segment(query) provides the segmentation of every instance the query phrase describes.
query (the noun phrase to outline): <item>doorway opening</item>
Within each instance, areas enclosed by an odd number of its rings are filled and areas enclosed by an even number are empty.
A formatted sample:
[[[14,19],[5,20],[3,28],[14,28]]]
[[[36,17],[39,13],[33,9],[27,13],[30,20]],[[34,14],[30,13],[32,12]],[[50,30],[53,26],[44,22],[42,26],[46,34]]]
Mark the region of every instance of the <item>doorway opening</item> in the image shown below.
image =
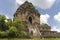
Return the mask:
[[[29,17],[29,21],[32,25],[32,17]]]

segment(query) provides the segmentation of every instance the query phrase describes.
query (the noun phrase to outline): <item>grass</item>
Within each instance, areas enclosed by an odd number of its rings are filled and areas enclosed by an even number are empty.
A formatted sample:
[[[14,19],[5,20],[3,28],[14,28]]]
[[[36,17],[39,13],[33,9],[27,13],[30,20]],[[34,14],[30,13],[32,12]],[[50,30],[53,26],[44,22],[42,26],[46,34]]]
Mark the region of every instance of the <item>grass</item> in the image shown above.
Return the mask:
[[[0,38],[0,40],[60,40],[60,38],[41,38],[43,39],[39,38],[35,38],[31,39],[23,38],[25,39],[19,38],[10,38],[12,39],[8,38]]]

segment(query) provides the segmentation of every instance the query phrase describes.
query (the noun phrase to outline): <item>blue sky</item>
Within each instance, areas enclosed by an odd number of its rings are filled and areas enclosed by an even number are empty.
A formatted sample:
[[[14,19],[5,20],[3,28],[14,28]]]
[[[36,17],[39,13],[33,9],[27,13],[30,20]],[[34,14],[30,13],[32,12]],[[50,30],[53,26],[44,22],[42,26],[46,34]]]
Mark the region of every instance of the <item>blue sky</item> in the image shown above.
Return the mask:
[[[43,23],[45,23],[51,26],[52,30],[59,31],[60,31],[60,0],[52,0],[54,1],[48,0],[50,1],[46,0],[30,0],[32,1],[27,0],[32,3],[33,3],[33,4],[38,11],[40,12],[41,16],[41,20],[43,20],[42,24]],[[25,0],[0,0],[0,14],[3,14],[9,17],[9,18],[13,18],[13,14],[14,14],[18,6],[24,3],[24,1],[27,1]],[[43,18],[45,19],[42,19]]]

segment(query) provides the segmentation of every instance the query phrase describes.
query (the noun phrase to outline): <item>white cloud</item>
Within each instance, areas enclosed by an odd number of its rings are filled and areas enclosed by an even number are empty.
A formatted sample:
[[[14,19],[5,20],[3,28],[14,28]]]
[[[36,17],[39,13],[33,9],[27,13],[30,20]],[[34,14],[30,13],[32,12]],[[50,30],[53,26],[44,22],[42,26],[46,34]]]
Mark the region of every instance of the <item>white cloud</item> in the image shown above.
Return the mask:
[[[10,18],[6,15],[5,15],[8,20]]]
[[[59,30],[56,26],[53,26],[51,30],[51,31],[55,31],[60,32],[60,28]]]
[[[40,24],[44,24],[42,23],[47,24],[48,24],[48,20],[50,16],[47,14],[43,15],[41,15],[40,18]]]
[[[16,0],[16,1],[18,4],[22,4],[25,3],[23,2],[27,0]]]
[[[35,5],[43,9],[47,9],[52,7],[51,6],[55,3],[56,0],[28,0],[28,1],[33,3]],[[27,0],[16,0],[17,3],[21,4]]]
[[[59,23],[60,21],[60,11],[58,14],[54,16],[54,19],[58,21]]]

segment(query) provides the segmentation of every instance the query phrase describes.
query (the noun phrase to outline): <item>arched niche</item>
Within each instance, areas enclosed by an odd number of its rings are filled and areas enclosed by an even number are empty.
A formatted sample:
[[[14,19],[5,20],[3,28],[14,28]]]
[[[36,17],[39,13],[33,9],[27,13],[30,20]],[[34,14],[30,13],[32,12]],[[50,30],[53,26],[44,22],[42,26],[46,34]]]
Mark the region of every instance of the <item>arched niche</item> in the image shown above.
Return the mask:
[[[29,21],[32,25],[32,17],[29,17]]]

